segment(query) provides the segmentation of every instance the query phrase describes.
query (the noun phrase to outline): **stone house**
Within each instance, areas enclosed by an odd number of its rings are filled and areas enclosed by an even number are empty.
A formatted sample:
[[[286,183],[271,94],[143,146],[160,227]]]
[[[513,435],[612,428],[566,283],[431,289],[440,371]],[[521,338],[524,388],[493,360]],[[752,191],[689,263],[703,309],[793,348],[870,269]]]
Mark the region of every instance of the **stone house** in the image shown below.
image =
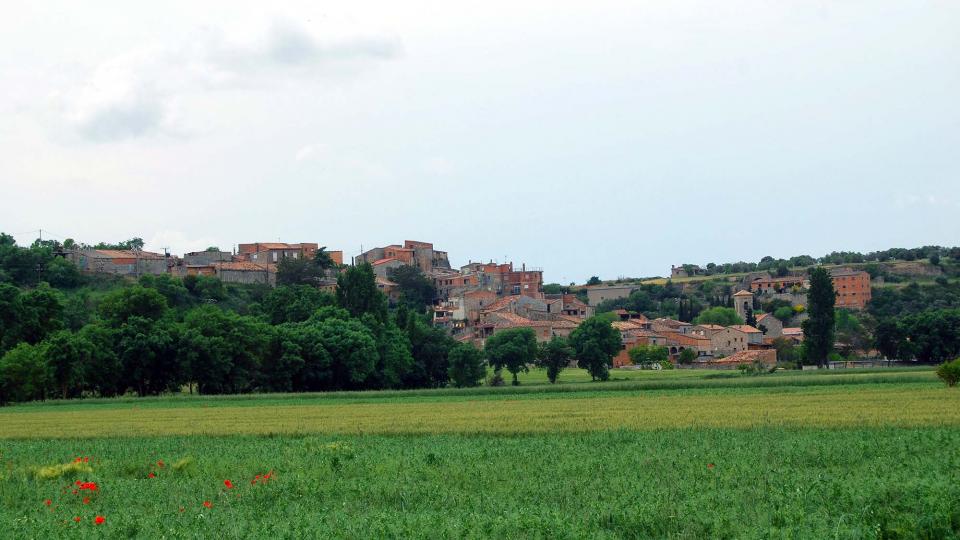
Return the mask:
[[[781,337],[783,333],[783,323],[771,314],[763,313],[756,316],[757,328],[763,332],[764,337],[773,338]]]

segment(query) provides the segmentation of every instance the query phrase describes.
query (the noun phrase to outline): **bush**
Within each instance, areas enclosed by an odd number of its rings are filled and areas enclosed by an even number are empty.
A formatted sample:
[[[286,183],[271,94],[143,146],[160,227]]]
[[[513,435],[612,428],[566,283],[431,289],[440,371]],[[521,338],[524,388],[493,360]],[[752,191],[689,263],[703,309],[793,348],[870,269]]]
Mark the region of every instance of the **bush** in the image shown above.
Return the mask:
[[[950,362],[945,362],[938,367],[936,371],[938,377],[946,383],[948,387],[955,387],[960,380],[960,357]]]

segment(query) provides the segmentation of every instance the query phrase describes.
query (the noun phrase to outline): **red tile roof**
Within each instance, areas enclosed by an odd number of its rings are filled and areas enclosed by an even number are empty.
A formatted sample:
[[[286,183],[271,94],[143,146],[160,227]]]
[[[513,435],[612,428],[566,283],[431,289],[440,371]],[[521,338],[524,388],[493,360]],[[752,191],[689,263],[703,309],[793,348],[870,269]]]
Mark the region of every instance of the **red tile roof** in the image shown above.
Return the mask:
[[[730,328],[741,331],[741,332],[750,334],[751,333],[763,333],[758,329],[749,325],[731,325]]]
[[[377,260],[372,263],[370,263],[374,266],[376,266],[381,265],[391,261],[396,261],[400,260],[395,257],[387,257],[389,258],[385,258]]]

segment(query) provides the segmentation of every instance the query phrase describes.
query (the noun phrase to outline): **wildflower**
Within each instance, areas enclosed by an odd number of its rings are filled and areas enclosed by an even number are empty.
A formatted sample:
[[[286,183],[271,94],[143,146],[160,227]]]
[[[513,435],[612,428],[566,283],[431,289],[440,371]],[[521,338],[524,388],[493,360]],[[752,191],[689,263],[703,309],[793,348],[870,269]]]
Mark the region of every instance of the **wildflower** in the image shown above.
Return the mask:
[[[83,504],[89,504],[90,502],[90,498],[88,497],[84,497],[82,501]]]
[[[94,518],[94,522],[96,525],[100,525],[104,523],[105,522],[105,518],[102,516],[99,515]]]
[[[156,477],[155,473],[151,472],[147,475],[149,479],[150,477],[151,479]]]
[[[72,494],[76,495],[78,492],[75,488],[73,491],[72,489]]]
[[[81,519],[79,516],[77,516],[73,518],[74,521],[78,523],[82,520]]]
[[[231,480],[227,479],[225,480],[224,481],[224,485],[229,489],[233,489],[234,486]]]
[[[204,501],[203,504],[203,506],[209,509],[210,509],[214,506],[213,505],[210,501]]]
[[[180,513],[182,513],[186,510],[185,509],[184,507],[180,507],[179,510]]]
[[[713,463],[708,463],[707,466],[707,468],[712,470],[715,466]]]
[[[84,463],[88,463],[89,461],[89,457],[84,457],[83,461]]]
[[[160,468],[164,468],[165,466],[164,462],[162,460],[158,460],[157,462],[157,466]]]
[[[51,506],[52,502],[52,500],[50,499],[46,499],[44,502],[45,505],[47,506]]]

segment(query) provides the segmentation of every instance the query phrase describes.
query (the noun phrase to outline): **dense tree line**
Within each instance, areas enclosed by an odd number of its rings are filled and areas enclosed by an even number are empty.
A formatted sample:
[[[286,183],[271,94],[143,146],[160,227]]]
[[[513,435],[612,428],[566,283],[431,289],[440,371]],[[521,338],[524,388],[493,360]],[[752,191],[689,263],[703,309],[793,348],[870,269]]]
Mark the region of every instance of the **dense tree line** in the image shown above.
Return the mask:
[[[338,274],[336,296],[315,288],[316,270],[327,271],[328,263],[314,259],[294,267],[290,284],[272,289],[262,285],[226,285],[211,276],[143,276],[135,283],[113,276],[82,276],[73,264],[55,255],[59,247],[39,243],[21,248],[7,235],[0,236],[0,402],[87,396],[148,395],[185,391],[207,394],[413,388],[478,385],[484,380],[487,364],[517,374],[532,364],[547,366],[552,382],[577,350],[595,378],[604,380],[620,338],[606,321],[598,319],[568,342],[560,338],[539,346],[531,329],[506,330],[490,338],[484,351],[459,343],[432,325],[423,307],[434,292],[419,271],[394,274],[401,287],[401,302],[392,310],[377,286],[372,268],[366,264],[344,269]],[[53,286],[46,278],[69,275]]]
[[[790,268],[803,268],[821,264],[853,264],[873,262],[884,262],[897,260],[908,261],[930,259],[932,263],[937,264],[946,256],[955,261],[960,261],[960,247],[924,246],[915,248],[895,248],[867,253],[836,251],[817,258],[807,255],[794,256],[786,259],[765,256],[759,262],[709,263],[699,270],[702,274],[710,275],[765,271],[781,276],[786,275]],[[696,264],[683,264],[682,266],[691,276],[696,269]]]

